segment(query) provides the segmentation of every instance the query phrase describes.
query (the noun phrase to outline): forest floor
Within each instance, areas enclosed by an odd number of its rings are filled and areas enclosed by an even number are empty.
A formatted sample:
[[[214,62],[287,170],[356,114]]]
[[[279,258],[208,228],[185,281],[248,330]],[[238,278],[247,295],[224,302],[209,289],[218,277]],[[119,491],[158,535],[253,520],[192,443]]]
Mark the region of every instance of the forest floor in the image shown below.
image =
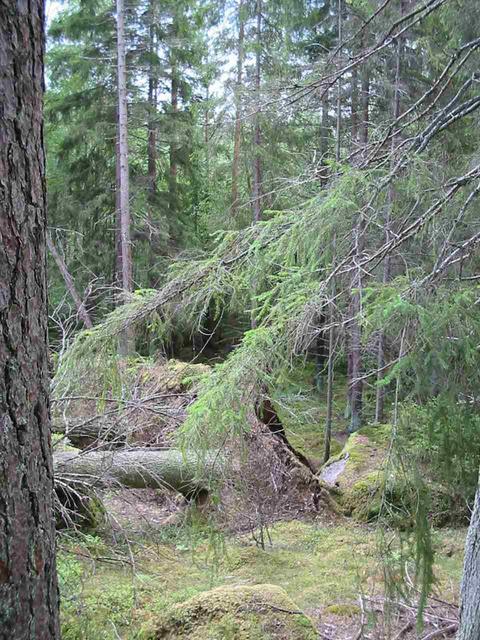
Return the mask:
[[[78,534],[61,536],[59,559],[59,571],[62,599],[63,640],[137,640],[151,638],[159,617],[170,607],[211,589],[224,585],[277,585],[285,590],[297,607],[310,618],[318,631],[318,637],[328,640],[352,640],[357,637],[363,617],[366,638],[393,638],[405,625],[405,618],[392,618],[393,636],[386,633],[380,607],[369,607],[369,615],[361,616],[364,603],[383,602],[384,588],[384,566],[381,557],[378,533],[371,526],[355,524],[349,519],[326,515],[307,521],[278,522],[269,528],[270,543],[263,549],[259,548],[249,535],[224,535],[199,525],[161,525],[169,510],[161,503],[156,507],[153,495],[136,512],[124,502],[125,496],[117,496],[110,504],[116,513],[117,526],[100,535]],[[456,602],[461,571],[465,530],[443,529],[434,533],[436,553],[435,572],[435,595],[446,602]],[[224,640],[251,637],[218,631],[205,636],[205,640]],[[417,638],[416,631],[402,633],[401,639]]]
[[[347,518],[322,504],[316,515],[303,514],[270,524],[264,533],[265,548],[259,547],[251,534],[234,525],[220,531],[194,515],[186,516],[185,508],[174,498],[152,489],[122,490],[105,495],[105,505],[110,522],[93,533],[60,533],[58,563],[60,583],[63,640],[152,640],[160,638],[203,640],[309,640],[314,637],[326,640],[410,640],[423,637],[455,619],[466,529],[443,528],[434,531],[435,577],[432,606],[427,609],[425,630],[416,632],[414,607],[396,592],[389,619],[385,617],[386,572],[391,576],[389,587],[395,586],[402,572],[408,581],[415,573],[414,562],[404,560],[397,535],[389,532],[382,538],[378,527]],[[155,632],[163,616],[215,588],[250,587],[261,585],[265,592],[280,587],[290,599],[295,613],[302,612],[314,633],[291,635],[287,632],[265,633],[237,628],[235,618],[225,626],[211,625],[194,633],[177,631],[164,636]],[[373,508],[378,502],[378,480],[389,444],[389,427],[367,427],[348,440],[343,379],[338,378],[334,396],[335,431],[332,446],[332,464],[324,469],[322,478],[349,497],[351,514],[369,519],[378,512]],[[294,381],[288,380],[275,400],[290,443],[319,469],[322,461],[325,407],[312,383],[312,370],[308,370]],[[336,481],[340,471],[344,480]]]

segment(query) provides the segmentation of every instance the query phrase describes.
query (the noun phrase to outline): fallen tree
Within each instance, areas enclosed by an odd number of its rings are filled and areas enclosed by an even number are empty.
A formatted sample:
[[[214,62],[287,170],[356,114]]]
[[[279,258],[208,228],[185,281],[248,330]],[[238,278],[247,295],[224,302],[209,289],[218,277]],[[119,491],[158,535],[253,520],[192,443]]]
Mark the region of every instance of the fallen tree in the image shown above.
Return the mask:
[[[71,451],[55,453],[54,458],[55,475],[66,480],[88,479],[91,483],[101,487],[119,485],[129,488],[168,488],[176,490],[189,498],[208,493],[209,479],[218,476],[223,465],[223,458],[214,452],[202,458],[192,452],[182,452],[176,449],[161,450],[149,448],[134,448],[127,450],[89,451],[85,452]]]

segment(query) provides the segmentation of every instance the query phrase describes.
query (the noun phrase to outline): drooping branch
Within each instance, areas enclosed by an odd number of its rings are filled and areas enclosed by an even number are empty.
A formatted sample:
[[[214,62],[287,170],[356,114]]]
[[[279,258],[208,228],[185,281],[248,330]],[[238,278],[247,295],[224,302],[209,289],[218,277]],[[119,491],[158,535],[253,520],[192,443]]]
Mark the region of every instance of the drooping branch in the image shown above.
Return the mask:
[[[64,280],[67,289],[74,303],[77,310],[77,315],[81,318],[87,329],[91,329],[93,325],[84,303],[78,293],[71,275],[63,258],[57,249],[49,233],[47,233],[46,239],[48,248]]]

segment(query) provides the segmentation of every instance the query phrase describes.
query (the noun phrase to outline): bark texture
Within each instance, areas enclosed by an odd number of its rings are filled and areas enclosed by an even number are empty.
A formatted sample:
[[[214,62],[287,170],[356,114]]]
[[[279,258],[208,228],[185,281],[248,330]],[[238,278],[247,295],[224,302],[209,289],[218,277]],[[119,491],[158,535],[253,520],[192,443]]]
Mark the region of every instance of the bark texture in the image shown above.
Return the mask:
[[[176,449],[160,450],[145,448],[135,448],[127,451],[95,451],[79,454],[75,452],[60,452],[54,456],[55,473],[63,476],[73,475],[77,480],[79,476],[86,476],[96,480],[101,485],[107,486],[117,484],[130,488],[154,488],[165,487],[172,488],[186,495],[191,495],[205,488],[205,483],[198,479],[199,471],[203,471],[204,465],[200,463],[198,456],[192,453],[184,453]],[[221,458],[213,453],[206,461],[206,467],[212,469],[221,465]]]
[[[59,638],[58,595],[55,561],[55,531],[53,513],[53,472],[51,455],[48,394],[46,276],[46,222],[43,136],[42,135],[44,24],[44,9],[42,0],[21,1],[0,0],[0,342],[0,640],[47,640]]]
[[[467,537],[464,562],[464,566],[461,589],[460,623],[457,640],[478,640],[480,637],[480,484],[477,488],[474,508],[471,519]]]

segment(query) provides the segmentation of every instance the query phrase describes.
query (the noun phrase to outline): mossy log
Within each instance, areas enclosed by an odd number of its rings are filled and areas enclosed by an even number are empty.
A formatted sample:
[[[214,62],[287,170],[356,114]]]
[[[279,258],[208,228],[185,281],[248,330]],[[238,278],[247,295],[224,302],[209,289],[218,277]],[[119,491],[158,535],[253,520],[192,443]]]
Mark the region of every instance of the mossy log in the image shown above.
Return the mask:
[[[176,449],[158,450],[147,448],[134,448],[129,450],[116,451],[60,452],[54,455],[55,474],[59,476],[88,479],[93,483],[104,486],[120,485],[129,488],[171,488],[189,497],[207,491],[209,478],[218,473],[223,465],[221,456],[213,452],[201,460],[194,452],[184,453]]]

